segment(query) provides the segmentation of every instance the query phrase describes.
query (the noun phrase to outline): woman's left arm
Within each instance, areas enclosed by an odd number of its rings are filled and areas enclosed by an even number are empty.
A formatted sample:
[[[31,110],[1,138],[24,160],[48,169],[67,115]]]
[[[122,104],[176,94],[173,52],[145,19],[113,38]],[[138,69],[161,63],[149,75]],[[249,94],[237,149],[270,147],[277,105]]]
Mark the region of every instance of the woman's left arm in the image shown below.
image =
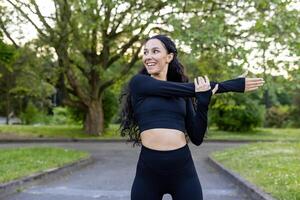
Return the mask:
[[[236,92],[243,93],[245,91],[246,79],[244,78],[235,78],[237,79],[232,79],[221,82],[217,82],[213,81],[210,82],[211,87],[214,88],[217,83],[219,86],[217,91],[215,92],[218,93],[232,92]]]
[[[264,82],[263,78],[250,78],[246,77],[248,73],[248,71],[246,71],[246,72],[237,78],[235,79],[231,79],[226,81],[220,82],[210,82],[210,84],[212,88],[217,84],[219,85],[218,89],[216,92],[216,93],[235,92],[243,93],[244,92],[248,92],[256,90],[264,84]]]

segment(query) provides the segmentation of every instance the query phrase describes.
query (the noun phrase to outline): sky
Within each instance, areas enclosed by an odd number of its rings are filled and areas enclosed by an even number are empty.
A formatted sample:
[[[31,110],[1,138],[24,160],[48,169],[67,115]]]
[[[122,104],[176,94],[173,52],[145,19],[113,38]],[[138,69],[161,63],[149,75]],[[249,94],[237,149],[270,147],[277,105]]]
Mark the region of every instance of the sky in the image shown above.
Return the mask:
[[[288,77],[288,72],[284,69],[284,65],[278,61],[290,62],[290,68],[298,68],[298,66],[293,64],[299,60],[299,57],[289,56],[290,52],[286,50],[282,51],[278,57],[273,58],[270,52],[276,46],[278,49],[278,44],[271,43],[270,47],[265,53],[267,58],[271,58],[280,64],[278,64],[279,71],[273,71],[268,72],[275,76],[282,75],[286,78]],[[17,38],[16,40],[20,45],[28,41],[37,37],[37,33],[32,25],[23,23],[17,27],[15,26],[9,30],[16,30],[12,36],[13,38]],[[259,66],[263,64],[262,56],[262,52],[257,50],[253,50],[247,57],[248,63],[243,65],[243,68],[248,70],[255,74],[259,74],[263,72],[263,68]],[[50,0],[36,0],[43,14],[49,17],[52,12],[53,14],[55,9],[53,2]],[[249,41],[243,44],[246,49],[249,49],[255,47],[256,43]],[[246,29],[252,26],[254,24],[251,22],[243,22],[240,29]],[[296,3],[290,7],[294,9],[300,10],[300,1],[295,1]],[[191,49],[189,46],[181,45],[180,48],[186,52],[189,53]],[[34,15],[31,15],[34,21],[39,25],[37,18],[34,18]],[[234,18],[228,19],[228,23],[234,23]],[[241,61],[237,60],[233,60],[232,63],[240,64]],[[6,5],[8,3],[3,3]]]

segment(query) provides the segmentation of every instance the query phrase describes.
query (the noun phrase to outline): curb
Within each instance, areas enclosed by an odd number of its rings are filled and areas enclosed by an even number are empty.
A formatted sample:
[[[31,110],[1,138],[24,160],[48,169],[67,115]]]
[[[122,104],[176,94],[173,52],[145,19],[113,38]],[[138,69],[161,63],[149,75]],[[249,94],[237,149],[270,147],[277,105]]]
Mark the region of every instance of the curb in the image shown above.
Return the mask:
[[[252,198],[256,200],[277,200],[274,198],[270,195],[259,188],[255,185],[246,180],[238,174],[226,168],[221,164],[215,160],[210,156],[208,158],[209,165],[210,163],[212,166],[223,174],[228,177],[232,180],[241,188]]]
[[[0,185],[0,199],[1,199],[6,196],[21,191],[27,187],[34,185],[46,180],[47,181],[54,179],[72,172],[94,162],[94,158],[91,156],[87,157],[89,158],[84,158],[74,162],[67,164],[63,166],[44,170],[45,171],[38,172],[22,178],[5,183],[1,184]]]

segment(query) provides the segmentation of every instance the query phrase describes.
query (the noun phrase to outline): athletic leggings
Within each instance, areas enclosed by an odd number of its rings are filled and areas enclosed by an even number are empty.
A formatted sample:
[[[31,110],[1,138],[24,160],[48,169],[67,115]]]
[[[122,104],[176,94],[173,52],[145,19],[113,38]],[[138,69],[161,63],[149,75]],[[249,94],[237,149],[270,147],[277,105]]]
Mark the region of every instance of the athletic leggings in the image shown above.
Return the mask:
[[[146,146],[142,145],[136,169],[136,173],[131,190],[131,200],[161,200],[164,194],[169,193],[172,197],[173,200],[202,200],[202,190],[192,158],[190,150],[187,144],[186,145],[174,150],[158,150],[147,148]]]

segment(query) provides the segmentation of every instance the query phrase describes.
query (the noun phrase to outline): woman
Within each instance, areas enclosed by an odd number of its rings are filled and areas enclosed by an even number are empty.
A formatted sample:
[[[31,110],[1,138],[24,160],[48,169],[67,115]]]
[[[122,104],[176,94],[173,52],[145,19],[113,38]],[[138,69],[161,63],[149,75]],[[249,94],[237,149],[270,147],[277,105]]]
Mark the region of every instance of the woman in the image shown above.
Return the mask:
[[[239,78],[218,83],[209,81],[207,77],[198,77],[194,79],[194,83],[189,83],[188,79],[184,73],[184,69],[177,58],[177,50],[175,45],[169,37],[162,35],[157,35],[146,40],[144,47],[143,62],[144,66],[141,71],[130,80],[128,89],[125,93],[127,97],[122,109],[121,118],[121,136],[129,135],[130,139],[139,144],[142,143],[141,151],[137,165],[135,178],[131,190],[131,200],[161,200],[164,194],[168,193],[172,196],[173,200],[199,200],[203,199],[201,186],[192,158],[191,153],[187,144],[187,137],[194,144],[198,146],[202,143],[207,127],[207,113],[211,95],[215,93],[232,92],[242,92],[255,90],[263,84],[262,78]],[[195,111],[192,99],[194,96],[197,102]]]

